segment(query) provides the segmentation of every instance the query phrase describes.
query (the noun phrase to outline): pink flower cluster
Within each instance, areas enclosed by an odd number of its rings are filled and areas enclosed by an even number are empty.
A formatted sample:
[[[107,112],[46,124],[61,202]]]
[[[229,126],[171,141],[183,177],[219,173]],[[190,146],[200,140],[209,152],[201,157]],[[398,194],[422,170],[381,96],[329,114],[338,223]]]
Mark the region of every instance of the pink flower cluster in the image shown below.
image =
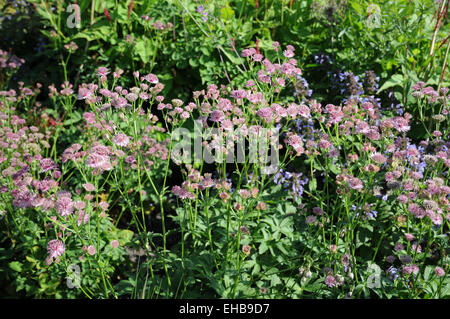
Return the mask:
[[[96,142],[95,142],[93,146],[87,151],[87,155],[85,163],[89,167],[96,169],[100,171],[111,170],[113,167],[110,160],[111,150],[107,147]]]

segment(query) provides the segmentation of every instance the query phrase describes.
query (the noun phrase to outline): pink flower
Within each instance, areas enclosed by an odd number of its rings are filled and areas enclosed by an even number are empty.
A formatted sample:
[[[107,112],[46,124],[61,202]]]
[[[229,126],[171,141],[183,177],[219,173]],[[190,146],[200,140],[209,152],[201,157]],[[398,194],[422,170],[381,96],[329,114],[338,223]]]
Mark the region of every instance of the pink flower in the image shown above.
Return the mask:
[[[115,78],[120,78],[124,71],[123,70],[119,68],[116,72],[113,72],[114,79]]]
[[[181,118],[186,119],[190,117],[190,113],[186,111],[183,111],[180,115]]]
[[[112,99],[111,105],[118,109],[126,107],[128,103],[127,104],[127,99],[122,97],[120,97]]]
[[[306,217],[306,224],[311,224],[315,223],[317,219],[316,218],[314,215],[310,215]]]
[[[119,247],[120,244],[118,240],[112,240],[110,243],[111,247],[115,248]]]
[[[56,209],[58,212],[62,217],[67,216],[73,213],[74,207],[74,205],[72,199],[69,197],[63,196],[58,199],[56,203]]]
[[[385,163],[387,159],[385,159],[387,158],[380,153],[374,153],[371,157],[373,161],[374,161],[379,164],[381,164]]]
[[[243,253],[248,256],[249,254],[250,256],[251,249],[252,248],[248,245],[243,245],[242,250]]]
[[[127,94],[126,94],[125,98],[126,96],[126,98],[129,102],[133,102],[137,100],[138,99],[138,95],[134,93],[129,93]]]
[[[110,154],[109,148],[103,145],[98,144],[94,146],[89,150],[89,154],[86,159],[86,165],[89,167],[97,169],[107,170],[111,170],[112,168],[110,161],[109,152]]]
[[[57,166],[52,159],[48,158],[45,158],[39,161],[39,167],[41,168],[41,172],[46,172],[50,170],[53,170],[58,168]]]
[[[276,83],[281,86],[284,87],[285,85],[285,80],[282,78],[276,78]]]
[[[96,248],[93,246],[91,245],[87,247],[87,251],[89,255],[95,255],[96,253]]]
[[[278,104],[274,103],[271,107],[273,112],[275,113],[277,122],[279,121],[281,117],[285,117],[287,116],[287,112],[285,108],[284,108]]]
[[[96,122],[96,117],[94,113],[92,112],[85,112],[83,115],[83,117],[88,124],[95,124]]]
[[[434,225],[441,225],[443,221],[442,215],[440,213],[432,212],[434,211],[429,211],[429,217],[432,221]]]
[[[105,76],[109,74],[110,73],[108,69],[105,67],[101,67],[99,68],[98,68],[97,72],[97,76]]]
[[[108,210],[109,206],[109,203],[108,203],[104,201],[103,201],[99,203],[100,208],[104,211]]]
[[[310,117],[310,111],[308,107],[309,106],[304,105],[300,105],[298,108],[298,113],[301,117],[308,118]]]
[[[14,198],[13,203],[14,206],[18,208],[22,208],[31,207],[35,197],[30,191],[26,190],[20,191],[16,190],[13,192],[12,190],[11,194]]]
[[[114,144],[115,144],[122,147],[126,147],[129,143],[130,139],[129,138],[126,134],[120,133],[114,136],[112,140]]]
[[[79,100],[83,99],[87,99],[91,98],[93,93],[87,88],[80,87],[78,93],[78,98]]]
[[[339,109],[330,113],[329,123],[332,124],[336,124],[342,121],[344,114],[341,110],[341,108],[337,108]]]
[[[172,189],[172,193],[178,197],[182,199],[187,199],[185,198],[191,199],[195,199],[195,195],[192,193],[178,186],[174,186]]]
[[[78,210],[82,210],[86,207],[86,203],[83,201],[77,201],[74,203],[74,207]]]
[[[348,186],[352,189],[357,190],[361,190],[363,189],[363,185],[361,180],[355,177],[351,177],[348,182]]]
[[[267,122],[271,122],[273,118],[273,112],[271,108],[269,107],[265,107],[258,110],[257,115],[261,117]]]
[[[318,216],[322,216],[324,212],[323,211],[320,207],[314,207],[313,209],[313,213]]]
[[[331,145],[331,144],[328,140],[324,139],[321,139],[318,144],[319,148],[324,149],[328,149]]]
[[[65,251],[65,247],[62,241],[55,239],[49,242],[47,247],[48,257],[50,260],[54,258],[58,258],[59,256],[63,255]]]
[[[379,133],[377,128],[372,128],[364,135],[371,140],[379,140],[381,137],[380,133]]]
[[[256,53],[256,50],[253,48],[249,48],[251,49],[245,49],[241,52],[241,56],[244,57],[248,57]]]
[[[295,118],[299,111],[299,106],[297,104],[293,103],[292,103],[288,106],[287,110],[287,114],[292,117]]]
[[[435,271],[435,274],[439,277],[441,277],[445,275],[445,273],[444,269],[438,266],[437,266],[434,271]]]
[[[283,53],[284,56],[288,58],[290,58],[294,56],[294,52],[291,50],[285,50]]]
[[[396,117],[394,120],[394,125],[395,129],[399,132],[405,132],[409,131],[410,127],[408,124],[409,124],[409,121],[406,119],[402,117]]]
[[[260,54],[254,54],[252,57],[253,60],[257,62],[259,62],[263,60],[264,56]]]
[[[102,168],[109,163],[109,157],[100,155],[95,153],[91,154],[89,154],[86,160],[86,164],[88,167],[95,168]]]
[[[252,87],[256,85],[254,81],[252,80],[248,80],[245,85],[245,87],[249,87],[248,88]]]
[[[328,151],[328,155],[332,158],[337,158],[339,156],[339,152],[338,149],[337,149],[333,147],[332,149]]]
[[[130,155],[131,156],[127,156],[124,161],[128,164],[132,164],[136,163],[136,160],[134,156]]]
[[[416,204],[414,203],[412,203],[408,205],[408,211],[416,217],[419,218],[423,218],[426,214],[425,210],[420,207]]]
[[[421,253],[422,250],[420,245],[416,244],[412,244],[411,249],[416,252],[419,253]]]
[[[250,191],[249,191],[245,189],[240,189],[242,190],[238,190],[240,191],[238,192],[240,196],[244,199],[246,199],[250,197],[251,196]]]
[[[230,96],[236,99],[243,99],[247,97],[247,92],[244,90],[240,89],[238,90],[234,90],[230,92]]]
[[[159,80],[157,76],[153,74],[149,74],[145,76],[144,79],[149,82],[153,84],[155,84],[159,83]]]
[[[419,271],[419,267],[417,265],[413,264],[411,265],[409,265],[403,266],[403,272],[407,274],[411,274],[412,273],[417,274]]]
[[[85,183],[87,184],[82,184],[83,188],[87,191],[90,192],[95,190],[95,186],[94,185],[90,183]]]
[[[273,47],[276,52],[278,52],[280,45],[280,44],[278,41],[274,41],[272,44]]]
[[[349,153],[348,158],[350,162],[354,162],[358,160],[359,156],[356,154],[350,154]]]
[[[420,90],[424,87],[425,83],[425,82],[420,81],[418,82],[415,84],[414,84],[412,88],[416,91]]]
[[[79,211],[78,215],[77,224],[79,226],[81,226],[82,223],[85,224],[89,221],[90,215],[86,213],[83,211]]]
[[[399,195],[397,199],[400,203],[406,204],[408,201],[408,197],[402,194],[403,195]]]
[[[328,275],[325,279],[325,281],[324,281],[327,286],[331,288],[336,286],[337,283],[335,277],[331,275]]]
[[[214,110],[216,111],[211,112],[210,116],[210,120],[213,122],[220,122],[224,120],[225,118],[225,116],[223,112],[219,110]]]

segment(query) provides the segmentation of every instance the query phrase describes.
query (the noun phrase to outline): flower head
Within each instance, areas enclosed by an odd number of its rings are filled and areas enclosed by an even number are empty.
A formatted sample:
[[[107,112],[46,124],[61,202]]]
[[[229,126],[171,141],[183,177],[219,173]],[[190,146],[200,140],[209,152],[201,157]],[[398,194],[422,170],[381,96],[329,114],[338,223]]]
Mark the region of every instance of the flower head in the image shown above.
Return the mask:
[[[337,282],[334,276],[330,275],[328,275],[325,279],[325,281],[324,281],[327,286],[331,288],[336,286]]]
[[[115,135],[112,140],[114,144],[115,144],[122,147],[126,147],[129,143],[130,139],[129,138],[126,134],[120,133],[119,133]]]
[[[105,67],[101,67],[97,69],[97,74],[99,77],[108,75],[111,72]]]
[[[439,277],[441,277],[445,275],[445,270],[442,268],[441,267],[437,266],[434,271],[435,271],[435,274]]]
[[[62,241],[56,239],[49,241],[47,248],[48,256],[51,260],[53,258],[57,258],[62,255],[63,255],[65,251],[65,247]]]
[[[73,213],[74,208],[74,204],[71,198],[66,196],[62,196],[64,197],[60,197],[56,203],[56,208],[58,212],[62,217],[67,216]]]

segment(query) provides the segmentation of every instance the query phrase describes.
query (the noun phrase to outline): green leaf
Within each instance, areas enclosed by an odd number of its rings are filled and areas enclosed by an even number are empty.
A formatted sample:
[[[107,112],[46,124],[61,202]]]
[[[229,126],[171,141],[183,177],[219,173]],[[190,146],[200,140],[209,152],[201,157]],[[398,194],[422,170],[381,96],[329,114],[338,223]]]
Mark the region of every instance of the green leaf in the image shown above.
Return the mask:
[[[266,242],[262,242],[259,247],[259,254],[264,254],[268,249],[267,243]]]
[[[133,231],[123,229],[125,230],[120,230],[118,233],[118,239],[120,243],[121,246],[125,245],[130,242],[133,237]]]
[[[275,287],[277,285],[282,283],[280,279],[277,275],[275,275],[275,274],[271,276],[271,287]]]
[[[404,80],[402,75],[400,74],[395,74],[381,86],[377,93],[377,94],[391,87],[400,86],[401,86]]]
[[[227,2],[225,7],[224,7],[220,10],[221,16],[221,17],[223,20],[227,20],[231,19],[234,15],[234,10],[230,7],[228,2]]]
[[[341,169],[339,168],[334,164],[333,163],[330,167],[331,172],[337,175],[341,173]]]
[[[150,62],[151,58],[155,53],[154,51],[155,51],[150,40],[147,38],[143,36],[143,37],[136,40],[136,44],[134,49],[140,58],[142,62],[146,63]]]
[[[431,275],[433,272],[433,268],[432,266],[428,266],[425,268],[424,275],[424,279],[425,281],[429,281],[431,277]]]
[[[197,58],[190,58],[189,61],[190,67],[191,65],[194,69],[195,68],[199,66],[199,62]]]
[[[441,298],[450,296],[450,284],[449,284],[445,285],[445,286],[441,288],[441,293],[439,297]]]
[[[39,262],[37,261],[39,260],[37,260],[34,258],[27,256],[25,257],[28,262],[29,260],[29,262],[34,264]]]
[[[354,10],[359,14],[362,12],[362,8],[361,8],[360,4],[359,4],[355,1],[351,1],[351,5]]]
[[[315,178],[313,178],[309,183],[309,190],[312,192],[316,190],[317,188],[317,182]]]
[[[17,272],[21,272],[22,270],[22,265],[23,267],[22,263],[21,263],[17,261],[13,261],[8,264],[11,269]]]

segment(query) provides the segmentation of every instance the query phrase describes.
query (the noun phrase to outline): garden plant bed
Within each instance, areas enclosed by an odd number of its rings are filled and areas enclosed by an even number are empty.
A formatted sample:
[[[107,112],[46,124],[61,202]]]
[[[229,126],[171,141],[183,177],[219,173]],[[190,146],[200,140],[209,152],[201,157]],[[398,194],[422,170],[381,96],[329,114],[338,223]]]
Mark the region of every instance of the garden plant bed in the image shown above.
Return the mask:
[[[450,297],[449,240],[450,223],[449,48],[448,0],[428,1],[403,0],[376,2],[361,0],[152,0],[0,1],[0,278],[1,298],[186,299],[354,299],[446,299]]]

